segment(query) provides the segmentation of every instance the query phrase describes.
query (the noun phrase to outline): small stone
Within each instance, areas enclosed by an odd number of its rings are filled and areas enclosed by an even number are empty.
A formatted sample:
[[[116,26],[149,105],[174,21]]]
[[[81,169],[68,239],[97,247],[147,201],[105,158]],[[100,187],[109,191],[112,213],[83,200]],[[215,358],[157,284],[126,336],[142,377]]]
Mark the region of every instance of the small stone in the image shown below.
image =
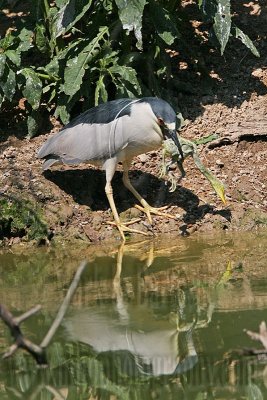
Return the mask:
[[[19,244],[21,242],[21,238],[19,237],[15,237],[11,239],[9,244],[12,245]]]
[[[73,208],[71,206],[67,205],[63,205],[59,210],[59,216],[60,222],[64,223],[65,222],[70,219],[73,215]]]
[[[83,230],[85,234],[89,240],[91,242],[95,242],[99,240],[99,233],[93,229],[92,228],[91,226],[87,225],[88,226],[83,226]]]
[[[217,165],[222,168],[224,165],[224,163],[219,159],[218,159],[215,161],[216,165]]]
[[[145,163],[149,160],[149,156],[146,154],[142,154],[138,156],[138,159],[141,161],[139,162]]]
[[[127,210],[120,213],[120,217],[122,221],[128,221],[133,219],[138,218],[143,214],[142,211],[137,209],[138,208],[133,207],[128,209]]]

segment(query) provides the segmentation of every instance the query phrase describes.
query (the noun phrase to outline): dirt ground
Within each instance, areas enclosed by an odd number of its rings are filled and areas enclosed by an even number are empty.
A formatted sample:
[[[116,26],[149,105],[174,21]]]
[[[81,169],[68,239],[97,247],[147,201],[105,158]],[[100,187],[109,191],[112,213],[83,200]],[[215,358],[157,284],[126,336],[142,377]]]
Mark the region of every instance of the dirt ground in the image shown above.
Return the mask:
[[[227,230],[252,230],[267,225],[266,166],[267,156],[266,140],[267,136],[267,7],[264,2],[256,1],[242,5],[239,15],[239,25],[253,40],[261,54],[260,58],[254,57],[247,48],[238,41],[230,41],[223,56],[208,47],[204,56],[198,60],[209,71],[206,76],[194,68],[191,62],[177,55],[173,61],[177,66],[176,74],[183,83],[184,88],[176,92],[185,122],[180,134],[187,139],[198,139],[214,134],[219,135],[215,141],[198,146],[199,154],[202,161],[225,185],[227,202],[226,206],[222,204],[205,178],[198,170],[191,159],[186,159],[184,165],[186,176],[172,194],[168,190],[168,186],[158,176],[158,168],[161,158],[160,150],[141,155],[134,160],[130,174],[131,181],[152,206],[170,205],[167,211],[177,218],[153,217],[153,226],[149,226],[146,217],[134,207],[135,199],[122,185],[120,166],[113,180],[114,198],[122,219],[141,218],[133,227],[153,235],[168,234],[173,236],[192,234],[196,231]],[[119,239],[119,235],[116,229],[106,223],[113,218],[104,192],[105,180],[104,172],[87,166],[68,167],[62,166],[55,167],[50,171],[42,172],[42,161],[36,159],[36,151],[53,131],[29,140],[23,139],[17,134],[14,125],[14,134],[7,137],[2,126],[0,133],[0,197],[8,199],[21,198],[30,200],[34,208],[41,209],[42,219],[47,223],[49,232],[48,237],[56,241],[64,240],[94,242]],[[23,234],[6,236],[5,243],[11,245],[25,240]],[[179,170],[173,171],[178,180]],[[56,123],[52,131],[60,129]]]

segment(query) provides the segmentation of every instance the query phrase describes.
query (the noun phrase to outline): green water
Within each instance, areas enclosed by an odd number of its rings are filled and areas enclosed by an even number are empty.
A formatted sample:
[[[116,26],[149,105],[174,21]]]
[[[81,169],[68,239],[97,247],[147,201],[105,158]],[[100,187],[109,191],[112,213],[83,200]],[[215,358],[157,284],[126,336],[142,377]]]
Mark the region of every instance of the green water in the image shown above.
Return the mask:
[[[37,304],[41,304],[42,310],[20,325],[26,337],[39,344],[49,328],[66,293],[81,261],[85,259],[90,261],[82,276],[78,287],[62,323],[47,350],[49,368],[39,369],[29,355],[20,350],[9,359],[0,360],[0,399],[155,399],[267,399],[266,360],[241,355],[234,351],[249,347],[261,348],[261,344],[254,342],[244,333],[244,329],[257,330],[260,322],[267,319],[267,232],[226,234],[218,237],[208,236],[139,242],[122,246],[44,248],[31,250],[17,249],[0,253],[0,301],[15,315],[19,315]],[[4,353],[12,342],[9,331],[0,320],[0,353]]]

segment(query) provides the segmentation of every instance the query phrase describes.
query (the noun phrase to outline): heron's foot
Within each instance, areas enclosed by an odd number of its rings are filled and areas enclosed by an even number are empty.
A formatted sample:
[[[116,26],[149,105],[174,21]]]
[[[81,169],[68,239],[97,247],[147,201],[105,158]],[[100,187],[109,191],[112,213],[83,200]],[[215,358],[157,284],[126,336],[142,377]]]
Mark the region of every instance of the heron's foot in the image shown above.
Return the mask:
[[[157,208],[153,207],[148,204],[147,204],[143,206],[143,207],[139,205],[135,205],[136,208],[141,211],[145,213],[147,216],[149,222],[152,226],[153,221],[152,220],[151,214],[152,214],[172,219],[176,219],[176,216],[166,213],[162,212],[160,212],[165,210],[170,206],[165,206]]]
[[[149,236],[149,233],[139,230],[128,227],[128,226],[141,221],[141,219],[139,218],[127,222],[121,223],[123,222],[107,221],[107,222],[109,225],[116,226],[118,229],[120,233],[122,239],[125,243],[126,239],[124,233],[128,233],[127,232],[131,233],[135,233],[142,234],[146,236]]]

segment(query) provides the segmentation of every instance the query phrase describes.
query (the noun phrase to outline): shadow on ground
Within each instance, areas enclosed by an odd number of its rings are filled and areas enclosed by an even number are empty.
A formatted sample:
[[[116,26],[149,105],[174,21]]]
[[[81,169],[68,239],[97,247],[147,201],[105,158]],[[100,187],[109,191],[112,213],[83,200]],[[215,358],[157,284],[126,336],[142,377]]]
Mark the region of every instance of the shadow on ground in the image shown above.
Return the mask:
[[[129,174],[132,183],[142,196],[147,200],[150,205],[157,207],[166,205],[177,206],[185,211],[182,218],[184,224],[180,227],[181,232],[186,234],[188,225],[194,224],[204,218],[206,214],[220,215],[227,221],[231,221],[231,211],[227,209],[221,210],[217,210],[212,205],[206,204],[199,205],[200,201],[198,197],[190,190],[179,185],[174,192],[170,193],[164,182],[153,175],[139,171],[133,170]],[[105,194],[105,171],[85,169],[75,169],[62,171],[58,170],[54,171],[44,171],[45,178],[56,184],[59,188],[71,196],[76,203],[88,206],[93,211],[103,211],[109,209],[109,204]],[[115,203],[119,213],[123,212],[134,206],[136,202],[134,197],[123,185],[121,172],[116,172],[112,181],[113,190]]]

